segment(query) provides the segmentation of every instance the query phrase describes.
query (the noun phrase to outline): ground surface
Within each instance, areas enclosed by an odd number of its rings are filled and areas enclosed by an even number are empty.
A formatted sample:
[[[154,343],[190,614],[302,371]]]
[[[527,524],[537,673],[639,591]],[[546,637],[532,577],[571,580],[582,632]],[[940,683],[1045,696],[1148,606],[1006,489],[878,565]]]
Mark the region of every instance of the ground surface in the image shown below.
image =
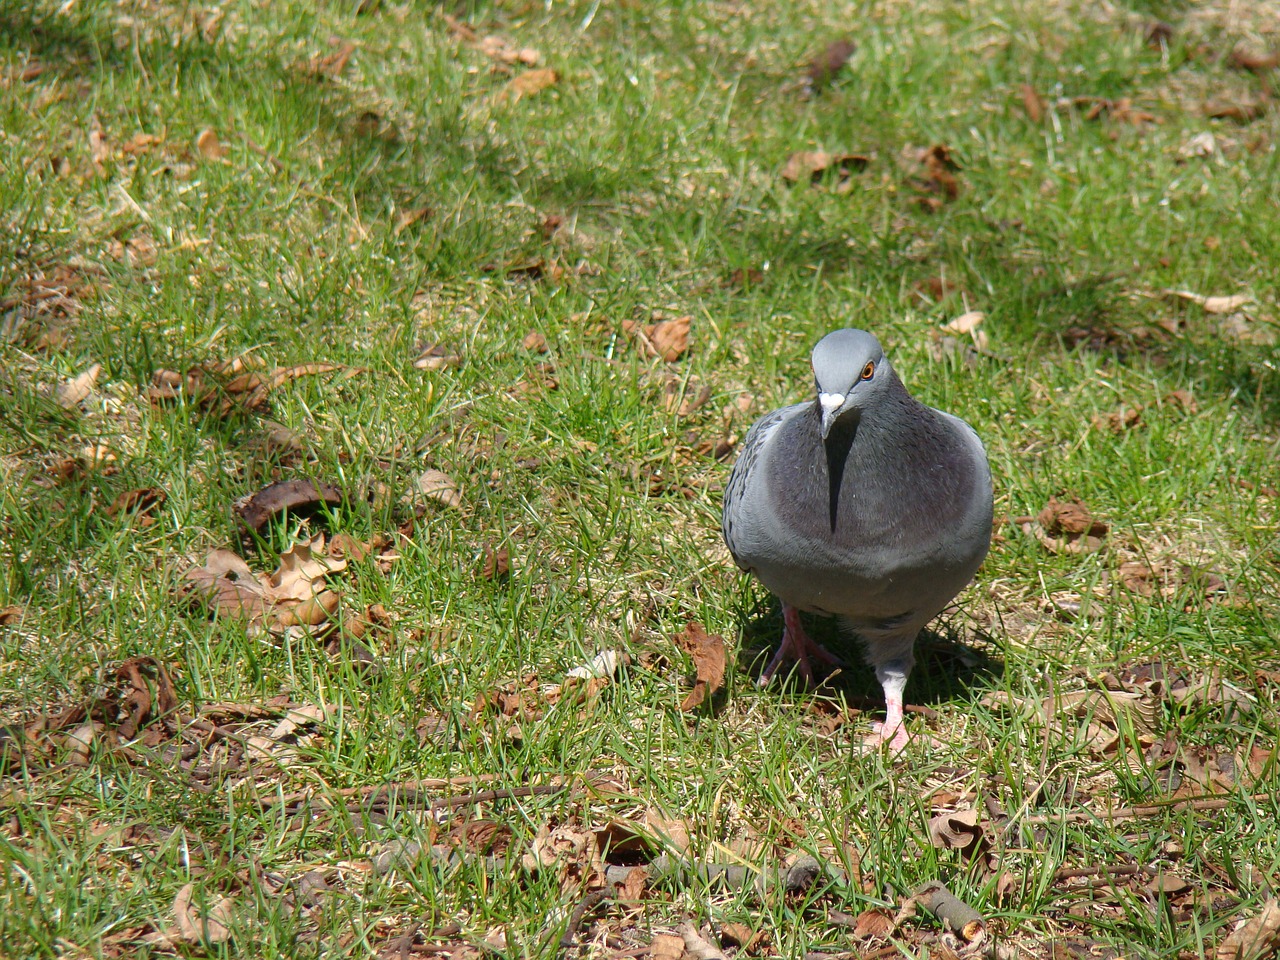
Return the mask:
[[[1275,56],[1280,18],[1271,3],[514,3],[475,7],[71,1],[0,8],[0,943],[10,956],[898,956],[1100,956],[1237,956],[1234,943],[1274,951],[1265,912],[1280,877],[1276,745],[1280,666],[1277,536],[1280,377],[1275,368],[1280,247]],[[909,690],[916,743],[898,758],[854,751],[883,705],[870,671],[854,665],[816,691],[753,682],[782,625],[776,604],[735,571],[718,537],[718,500],[736,445],[755,416],[808,393],[808,347],[840,324],[873,329],[918,397],[966,417],[986,440],[995,477],[998,531],[978,580],[924,639]],[[717,863],[773,872],[797,854],[816,857],[822,872],[790,892],[714,880]],[[958,940],[914,893],[935,880],[983,919]]]

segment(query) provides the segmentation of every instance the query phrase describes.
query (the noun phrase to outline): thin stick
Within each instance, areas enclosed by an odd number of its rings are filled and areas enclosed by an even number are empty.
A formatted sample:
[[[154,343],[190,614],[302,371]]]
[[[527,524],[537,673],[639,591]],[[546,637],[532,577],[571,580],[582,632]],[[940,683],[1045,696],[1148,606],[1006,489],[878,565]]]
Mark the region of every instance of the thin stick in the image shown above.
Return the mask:
[[[577,936],[578,931],[588,910],[593,908],[608,897],[607,891],[602,889],[590,893],[581,899],[570,915],[567,927],[559,942],[559,948],[568,949],[572,947]]]
[[[1225,809],[1241,799],[1218,797],[1181,798],[1155,803],[1101,812],[1083,810],[1025,817],[1019,822],[1030,825],[1052,825],[1062,823],[1087,821],[1096,819],[1110,821],[1148,817],[1170,810],[1183,810],[1206,811]],[[1248,798],[1260,802],[1273,799],[1273,794],[1255,794]]]
[[[940,882],[934,881],[922,887],[915,892],[914,897],[918,903],[941,920],[966,944],[972,943],[985,939],[986,929],[985,921],[980,913],[966,903],[958,899]]]
[[[1052,879],[1057,881],[1089,877],[1108,876],[1131,876],[1141,873],[1154,876],[1156,871],[1148,867],[1137,865],[1110,865],[1086,868],[1061,869],[1055,872]]]

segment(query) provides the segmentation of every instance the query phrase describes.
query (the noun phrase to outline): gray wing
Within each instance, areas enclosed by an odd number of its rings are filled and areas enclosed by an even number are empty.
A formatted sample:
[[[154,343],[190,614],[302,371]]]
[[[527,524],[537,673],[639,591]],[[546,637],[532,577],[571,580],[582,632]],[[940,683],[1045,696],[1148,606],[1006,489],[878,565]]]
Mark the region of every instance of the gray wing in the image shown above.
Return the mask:
[[[732,469],[723,494],[722,515],[722,535],[736,563],[745,571],[749,570],[739,559],[739,552],[735,546],[734,529],[743,500],[743,492],[751,483],[759,482],[763,474],[756,469],[761,455],[773,430],[789,415],[796,411],[797,406],[809,406],[802,404],[776,409],[757,420],[749,430],[737,459]]]

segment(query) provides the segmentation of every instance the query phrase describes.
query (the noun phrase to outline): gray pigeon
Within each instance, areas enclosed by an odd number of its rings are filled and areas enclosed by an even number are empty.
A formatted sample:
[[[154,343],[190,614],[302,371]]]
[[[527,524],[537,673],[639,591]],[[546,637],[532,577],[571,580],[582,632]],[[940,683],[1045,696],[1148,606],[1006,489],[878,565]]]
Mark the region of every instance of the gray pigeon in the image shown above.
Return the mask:
[[[774,410],[752,425],[723,494],[722,535],[738,566],[754,575],[781,600],[785,627],[780,648],[759,680],[766,685],[786,658],[794,659],[803,679],[813,682],[812,657],[831,665],[841,662],[806,635],[798,611],[834,615],[861,640],[886,696],[886,719],[872,739],[898,752],[909,740],[903,721],[903,692],[914,661],[914,642],[921,628],[946,607],[974,575],[989,549],[993,515],[992,484],[984,447],[968,423],[914,400],[896,375],[874,335],[847,328],[825,335],[812,352],[817,399]]]

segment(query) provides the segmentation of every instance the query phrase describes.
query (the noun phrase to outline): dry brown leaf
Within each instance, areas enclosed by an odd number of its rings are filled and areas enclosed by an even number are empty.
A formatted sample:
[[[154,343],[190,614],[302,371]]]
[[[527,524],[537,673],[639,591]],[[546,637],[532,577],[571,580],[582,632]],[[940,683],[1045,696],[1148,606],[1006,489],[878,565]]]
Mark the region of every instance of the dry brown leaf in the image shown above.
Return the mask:
[[[178,934],[184,941],[197,944],[204,943],[215,944],[225,942],[230,939],[234,907],[233,899],[222,897],[211,904],[199,902],[204,898],[197,897],[195,883],[187,883],[178,892],[174,899],[173,908]]]
[[[1091,421],[1093,427],[1118,434],[1141,425],[1142,421],[1142,406],[1138,404],[1122,406],[1117,410],[1106,414],[1099,414],[1094,416]]]
[[[291,480],[272,483],[234,505],[234,512],[250,530],[260,533],[272,521],[286,512],[294,516],[312,516],[326,508],[335,509],[342,505],[343,499],[342,491],[336,485],[309,480]]]
[[[435,370],[460,367],[463,361],[461,355],[456,351],[442,344],[430,343],[423,346],[413,365],[416,369]]]
[[[201,156],[210,161],[221,161],[227,154],[227,149],[221,142],[216,132],[211,128],[203,128],[196,138],[196,147]]]
[[[663,383],[663,406],[669,412],[685,418],[702,407],[711,399],[712,391],[710,385],[705,385],[700,389],[695,389],[692,383],[686,384],[676,377],[670,377]]]
[[[654,936],[649,947],[648,960],[681,960],[685,953],[685,943],[683,937],[671,934],[659,933]]]
[[[536,331],[530,331],[525,337],[522,342],[522,346],[527,350],[533,353],[544,353],[548,352],[547,340],[544,335]]]
[[[350,58],[357,48],[355,43],[347,41],[332,35],[328,40],[329,45],[335,48],[333,52],[324,56],[318,55],[314,56],[301,67],[303,73],[315,76],[338,77],[344,72]]]
[[[1108,531],[1107,524],[1093,519],[1088,509],[1080,500],[1061,501],[1052,496],[1033,523],[1022,523],[1024,531],[1034,534],[1046,548],[1054,552],[1079,553],[1093,552],[1101,548]]]
[[[1142,888],[1147,892],[1157,895],[1176,895],[1191,889],[1191,884],[1174,874],[1161,870]]]
[[[107,509],[108,516],[114,517],[120,514],[130,514],[136,517],[143,526],[154,522],[154,518],[148,515],[163,505],[168,495],[158,487],[148,487],[121,492]]]
[[[560,77],[556,70],[549,68],[538,68],[526,71],[512,78],[502,92],[503,97],[509,99],[513,102],[517,102],[524,97],[534,95],[558,83]]]
[[[856,917],[852,934],[855,939],[886,939],[891,936],[895,929],[894,916],[888,911],[882,908],[872,908],[864,911]]]
[[[10,605],[0,609],[0,626],[7,626],[16,624],[20,622],[25,612],[23,607],[16,605]]]
[[[683,711],[693,710],[722,686],[726,665],[726,654],[722,638],[717,635],[708,635],[700,623],[690,621],[681,635],[677,637],[677,644],[690,655],[694,661],[696,674],[695,685],[680,706]]]
[[[1253,296],[1242,294],[1218,296],[1206,296],[1187,290],[1165,290],[1167,296],[1178,298],[1200,305],[1207,313],[1216,314],[1228,314],[1236,312],[1246,305],[1253,302]]]
[[[943,325],[943,328],[958,334],[973,334],[986,319],[986,314],[981,311],[969,311],[964,313]]]
[[[535,65],[541,57],[536,49],[529,47],[517,48],[504,38],[490,35],[481,39],[474,45],[485,55],[506,64],[520,63],[529,66]]]
[[[1030,121],[1035,124],[1039,124],[1043,120],[1045,103],[1043,99],[1031,84],[1022,84],[1020,88],[1020,94],[1023,107]]]
[[[848,153],[830,153],[826,151],[798,151],[790,156],[781,170],[781,177],[791,182],[816,182],[821,180],[826,171],[833,170],[837,172],[841,180],[846,180],[854,174],[863,170],[869,165],[870,159],[867,155]]]
[[[929,190],[941,194],[944,200],[953,200],[959,195],[960,185],[956,173],[960,168],[958,163],[953,158],[949,147],[939,144],[923,150],[917,154],[919,163],[924,167],[926,186]]]
[[[806,69],[807,82],[810,88],[817,88],[827,85],[838,75],[858,47],[850,38],[840,38],[830,42],[821,54],[814,58]]]
[[[1239,100],[1214,99],[1205,102],[1202,107],[1203,114],[1207,117],[1215,119],[1230,119],[1242,124],[1248,124],[1262,115],[1266,106],[1266,101],[1248,99]]]
[[[55,395],[58,404],[66,409],[72,409],[76,407],[91,394],[102,369],[102,364],[94,363],[77,376],[60,384],[57,388]]]
[[[488,580],[504,580],[509,577],[511,570],[509,549],[505,546],[496,548],[492,546],[485,546],[482,555],[481,578]]]
[[[184,574],[188,595],[198,597],[208,604],[214,616],[227,616],[259,621],[265,616],[272,603],[266,584],[254,575],[246,562],[231,551],[219,548],[209,553],[203,566],[193,568]]]
[[[657,357],[669,363],[675,362],[688,351],[692,316],[684,316],[676,318],[660,320],[653,324],[643,325],[631,320],[623,321],[623,330],[639,343],[646,356]]]
[[[1215,960],[1260,960],[1280,952],[1280,899],[1271,898],[1264,903],[1258,915],[1240,922],[1218,946],[1214,953]]]
[[[437,469],[429,468],[422,473],[416,478],[414,486],[414,494],[433,499],[449,507],[456,508],[461,508],[463,503],[458,487],[448,475]]]
[[[429,218],[433,212],[432,208],[425,206],[421,206],[402,211],[398,214],[393,231],[394,236],[398,236],[404,231],[410,227]]]
[[[319,535],[313,539],[295,543],[281,557],[277,568],[268,579],[273,599],[281,604],[293,601],[300,603],[316,596],[324,590],[325,576],[345,569],[347,563],[343,559],[326,555],[324,535]]]
[[[985,842],[985,831],[979,823],[979,814],[977,810],[972,809],[942,814],[929,819],[928,826],[930,841],[933,846],[942,849],[957,849],[975,851]]]
[[[1228,57],[1228,63],[1234,67],[1255,72],[1263,72],[1275,69],[1280,65],[1280,54],[1274,51],[1264,53],[1242,46],[1236,46]]]
[[[1198,405],[1190,392],[1185,390],[1175,390],[1165,396],[1164,401],[1178,406],[1184,414],[1192,415],[1198,413]]]

